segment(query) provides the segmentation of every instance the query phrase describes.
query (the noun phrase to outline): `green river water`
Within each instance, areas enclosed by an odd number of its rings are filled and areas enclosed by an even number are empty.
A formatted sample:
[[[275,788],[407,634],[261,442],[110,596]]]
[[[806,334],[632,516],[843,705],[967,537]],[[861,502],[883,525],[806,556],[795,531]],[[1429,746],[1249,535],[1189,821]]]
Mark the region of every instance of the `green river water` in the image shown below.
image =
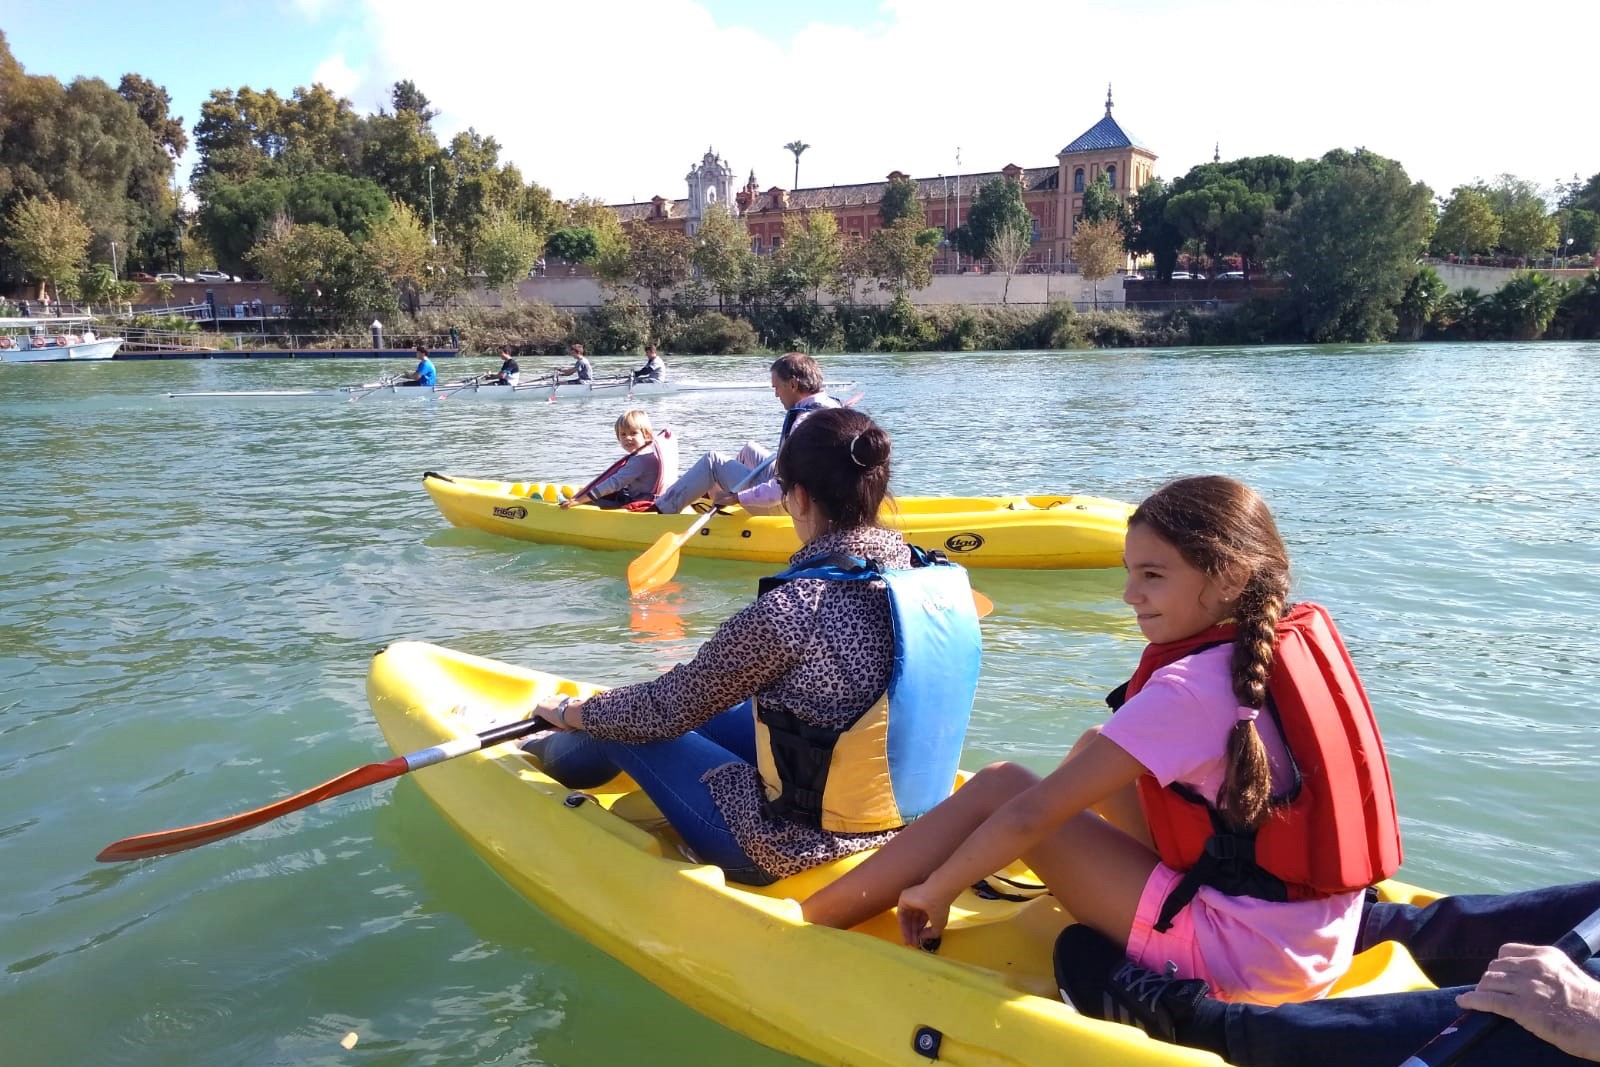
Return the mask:
[[[610,462],[618,403],[169,401],[166,391],[332,385],[374,377],[373,362],[215,361],[0,367],[5,484],[0,531],[0,1065],[34,1065],[791,1063],[701,1018],[552,922],[505,886],[406,780],[341,798],[229,841],[158,861],[99,866],[92,856],[111,839],[243,811],[388,754],[363,697],[367,657],[388,640],[414,637],[611,685],[644,678],[684,657],[751,594],[763,567],[686,560],[673,599],[686,635],[669,639],[631,629],[622,555],[531,545],[448,528],[419,485],[422,471],[572,479]],[[897,492],[924,494],[1079,491],[1136,500],[1172,475],[1216,470],[1246,479],[1274,505],[1296,566],[1296,595],[1329,604],[1350,644],[1384,726],[1406,834],[1408,880],[1449,891],[1506,888],[1595,876],[1600,852],[1588,814],[1600,783],[1596,617],[1600,612],[1600,346],[1550,344],[828,357],[828,378],[863,383],[866,408],[894,434]],[[1141,646],[1114,572],[974,572],[974,583],[995,601],[966,765],[1006,757],[1046,770],[1103,710],[1100,696],[1129,673]],[[780,415],[769,393],[657,397],[640,405],[681,430],[685,453],[775,437]],[[762,381],[762,359],[674,360],[673,372],[701,379]]]

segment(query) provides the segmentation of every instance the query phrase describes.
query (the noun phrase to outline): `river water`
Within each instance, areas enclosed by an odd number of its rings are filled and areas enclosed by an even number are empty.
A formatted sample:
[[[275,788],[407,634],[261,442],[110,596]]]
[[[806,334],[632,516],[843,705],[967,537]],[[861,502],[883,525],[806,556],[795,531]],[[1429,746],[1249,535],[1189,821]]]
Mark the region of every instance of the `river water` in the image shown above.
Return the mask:
[[[447,528],[420,487],[421,472],[573,479],[610,461],[618,403],[222,402],[167,400],[167,391],[341,384],[376,374],[373,363],[215,361],[0,367],[5,490],[0,532],[0,1065],[790,1063],[701,1018],[548,920],[499,881],[406,780],[335,800],[241,837],[159,861],[103,867],[92,858],[110,839],[240,812],[388,754],[363,698],[367,656],[389,640],[414,637],[612,685],[644,678],[684,657],[750,595],[763,567],[686,560],[671,598],[682,633],[630,621],[621,555],[525,544]],[[1247,480],[1274,505],[1296,566],[1296,596],[1325,602],[1338,618],[1381,717],[1403,813],[1409,880],[1445,890],[1491,890],[1594,876],[1600,855],[1590,814],[1600,775],[1595,617],[1600,614],[1599,347],[1591,343],[828,357],[829,379],[862,382],[866,408],[894,434],[897,491],[928,495],[1079,491],[1136,500],[1172,475],[1218,470]],[[974,572],[974,583],[995,601],[966,764],[1011,757],[1044,771],[1103,710],[1099,697],[1128,673],[1141,646],[1114,572]],[[768,393],[661,397],[641,405],[681,430],[686,453],[775,436],[780,414]],[[763,360],[677,359],[674,371],[704,379],[761,381]]]

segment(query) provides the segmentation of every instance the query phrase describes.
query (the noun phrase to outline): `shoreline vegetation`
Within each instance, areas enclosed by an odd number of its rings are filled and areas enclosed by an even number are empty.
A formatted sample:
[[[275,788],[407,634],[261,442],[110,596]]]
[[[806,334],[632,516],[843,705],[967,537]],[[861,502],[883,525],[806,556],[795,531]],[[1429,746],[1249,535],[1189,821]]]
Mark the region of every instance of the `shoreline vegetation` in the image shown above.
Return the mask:
[[[442,143],[431,125],[437,113],[413,81],[396,82],[387,107],[366,115],[319,83],[284,96],[247,87],[213,90],[192,129],[171,113],[169,93],[140,74],[125,74],[116,89],[94,77],[62,82],[23,71],[0,36],[0,291],[113,308],[171,285],[122,279],[209,270],[265,281],[283,300],[286,329],[366,346],[367,324],[381,318],[391,338],[456,332],[467,349],[557,353],[579,341],[597,355],[636,351],[650,339],[677,353],[912,351],[1600,337],[1600,272],[1569,282],[1526,270],[1492,293],[1449,291],[1423,255],[1593,266],[1600,248],[1600,173],[1544,190],[1509,173],[1438,196],[1395,161],[1365,150],[1335,149],[1314,160],[1268,155],[1201,164],[1170,182],[1154,178],[1125,200],[1102,178],[1089,186],[1071,251],[1081,277],[1092,285],[1131,264],[1163,282],[1177,270],[1271,281],[1243,303],[1223,308],[1074,310],[1071,305],[916,305],[909,295],[929,285],[936,252],[946,242],[1008,279],[1026,268],[1032,221],[1016,179],[1001,176],[976,189],[967,221],[950,233],[928,225],[913,182],[892,178],[878,211],[882,226],[863,238],[842,234],[830,211],[789,212],[781,245],[757,255],[742,217],[716,204],[692,236],[650,223],[624,224],[613,209],[589,197],[561,201],[501,158],[496,138],[469,129]],[[582,313],[531,302],[484,309],[463,298],[473,289],[508,291],[547,260],[590,272],[610,294],[604,304]],[[175,160],[191,143],[197,154],[188,197],[175,186]],[[890,297],[883,305],[850,303],[863,285]],[[156,318],[132,323],[189,332],[195,324]]]

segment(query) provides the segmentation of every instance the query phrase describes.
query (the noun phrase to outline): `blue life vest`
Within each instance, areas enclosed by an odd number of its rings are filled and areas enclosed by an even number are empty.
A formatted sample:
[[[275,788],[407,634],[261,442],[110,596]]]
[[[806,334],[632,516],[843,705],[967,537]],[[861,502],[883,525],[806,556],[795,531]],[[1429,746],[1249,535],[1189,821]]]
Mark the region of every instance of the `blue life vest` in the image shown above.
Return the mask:
[[[946,798],[953,789],[981,666],[981,637],[966,571],[943,556],[912,547],[913,567],[889,570],[880,563],[839,554],[804,562],[761,582],[762,593],[791,580],[882,581],[887,587],[894,640],[893,667],[886,692],[845,729],[815,726],[786,711],[755,705],[757,762],[765,787],[769,814],[835,832],[871,832],[901,827]]]

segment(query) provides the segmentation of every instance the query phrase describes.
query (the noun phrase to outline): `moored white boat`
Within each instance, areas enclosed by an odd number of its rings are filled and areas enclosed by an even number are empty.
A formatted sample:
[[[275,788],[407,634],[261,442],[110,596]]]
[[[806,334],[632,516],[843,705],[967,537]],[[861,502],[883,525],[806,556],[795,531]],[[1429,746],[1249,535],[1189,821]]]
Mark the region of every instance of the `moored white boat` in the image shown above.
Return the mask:
[[[23,363],[110,360],[124,342],[120,337],[97,337],[92,331],[92,320],[86,316],[0,318],[0,362]]]

